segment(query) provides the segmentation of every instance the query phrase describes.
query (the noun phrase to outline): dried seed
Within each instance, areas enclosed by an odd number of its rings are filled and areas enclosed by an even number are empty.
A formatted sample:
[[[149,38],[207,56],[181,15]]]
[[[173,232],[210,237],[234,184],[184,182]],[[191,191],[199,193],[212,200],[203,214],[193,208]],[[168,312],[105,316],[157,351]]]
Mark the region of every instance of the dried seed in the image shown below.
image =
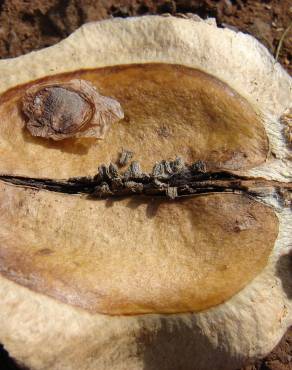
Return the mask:
[[[119,176],[118,169],[116,165],[112,163],[110,163],[109,167],[108,171],[109,169],[109,174],[110,178],[118,178]]]
[[[165,178],[169,178],[169,177],[173,172],[171,164],[171,162],[164,160],[160,162],[156,162],[156,163],[153,168],[152,173],[152,174],[154,177]]]
[[[126,188],[131,190],[134,193],[141,193],[143,190],[143,185],[142,183],[138,183],[133,181],[126,181],[128,182],[124,182],[126,183],[124,184]]]
[[[207,171],[206,163],[205,162],[200,160],[200,161],[195,162],[191,167],[191,169],[195,172],[206,173]]]
[[[177,188],[175,187],[168,187],[166,190],[166,194],[168,198],[173,199],[175,199],[178,195]]]
[[[124,175],[126,179],[131,179],[139,178],[143,177],[143,174],[140,163],[136,161],[132,161],[128,169],[127,170]]]
[[[171,163],[171,167],[173,172],[182,172],[186,168],[184,160],[180,157],[178,157],[173,161]]]
[[[122,149],[122,152],[119,159],[118,163],[121,167],[127,165],[132,158],[134,153],[131,151],[130,150]]]
[[[100,95],[95,88],[90,82],[82,80],[72,80],[65,83],[57,83],[49,85],[35,85],[28,89],[22,101],[22,110],[27,119],[25,123],[26,127],[32,135],[56,140],[60,140],[71,137],[90,137],[103,138],[112,123],[123,118],[124,114],[119,103],[114,99]]]
[[[106,165],[102,164],[102,165],[98,167],[98,173],[96,177],[96,180],[100,179],[100,181],[108,181],[110,178],[109,169]]]
[[[112,195],[113,193],[110,188],[108,184],[106,183],[104,183],[99,186],[97,186],[94,190],[91,195],[97,197],[102,197]]]

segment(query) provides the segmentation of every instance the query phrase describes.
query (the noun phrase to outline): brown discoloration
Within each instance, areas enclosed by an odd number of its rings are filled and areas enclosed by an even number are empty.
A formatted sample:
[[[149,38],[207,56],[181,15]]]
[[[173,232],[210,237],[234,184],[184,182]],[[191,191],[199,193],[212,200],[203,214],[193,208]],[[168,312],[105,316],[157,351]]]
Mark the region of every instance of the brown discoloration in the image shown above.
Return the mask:
[[[264,268],[278,233],[278,221],[272,209],[246,196],[226,193],[198,196],[180,200],[168,201],[158,198],[152,200],[141,197],[134,197],[113,202],[110,207],[105,201],[90,201],[78,196],[72,196],[43,191],[35,192],[32,198],[31,190],[0,183],[0,266],[1,274],[18,283],[67,303],[81,307],[89,311],[110,314],[133,314],[162,312],[166,313],[202,310],[225,301],[241,289]],[[37,253],[44,244],[53,252],[48,254]]]
[[[71,80],[70,82],[49,85],[37,84],[27,89],[22,100],[22,110],[27,119],[25,123],[27,128],[32,135],[56,140],[60,140],[72,137],[90,137],[103,138],[111,123],[123,118],[123,112],[118,102],[113,99],[106,97],[100,95],[91,83],[80,80]]]
[[[36,252],[38,255],[46,256],[52,254],[53,252],[52,250],[48,248],[43,248],[45,249],[41,249]]]
[[[1,140],[0,147],[1,161],[0,172],[31,177],[63,178],[94,175],[97,163],[117,162],[117,154],[123,148],[128,148],[135,153],[135,160],[140,162],[144,171],[150,171],[154,162],[164,159],[173,159],[177,156],[182,156],[189,164],[201,159],[206,162],[209,170],[228,170],[235,171],[253,167],[265,161],[268,151],[268,141],[262,122],[249,103],[228,86],[214,77],[194,69],[176,65],[158,64],[143,64],[101,68],[93,70],[77,71],[62,75],[50,77],[10,91],[1,96],[0,115],[1,122],[0,129]],[[84,139],[67,144],[67,140],[50,143],[50,147],[39,138],[25,135],[22,129],[23,118],[17,107],[17,103],[29,86],[36,84],[68,83],[72,78],[90,81],[102,95],[113,97],[119,101],[127,118],[114,124],[103,140],[86,143]],[[80,145],[87,146],[84,155],[80,155]],[[51,163],[58,163],[58,166],[51,166]]]

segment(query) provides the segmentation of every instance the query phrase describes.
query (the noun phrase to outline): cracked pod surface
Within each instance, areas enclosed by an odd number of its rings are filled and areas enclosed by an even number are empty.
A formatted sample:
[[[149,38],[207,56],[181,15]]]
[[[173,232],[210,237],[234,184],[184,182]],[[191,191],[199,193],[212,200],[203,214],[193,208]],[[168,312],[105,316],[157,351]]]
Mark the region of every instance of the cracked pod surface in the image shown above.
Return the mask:
[[[139,19],[107,21],[86,26],[59,45],[40,52],[2,63],[3,77],[0,111],[1,162],[1,245],[0,250],[2,315],[9,317],[10,324],[0,330],[0,339],[15,358],[33,368],[46,368],[56,354],[77,349],[76,356],[64,355],[55,360],[54,368],[76,365],[80,368],[171,368],[180,366],[192,370],[194,360],[198,369],[209,368],[208,355],[211,349],[219,368],[233,368],[248,359],[265,353],[274,345],[291,321],[290,302],[275,271],[282,252],[287,251],[291,240],[291,211],[289,207],[290,153],[279,118],[289,107],[291,99],[291,80],[252,38],[217,28],[207,23],[172,18],[146,17]],[[29,87],[40,84],[66,83],[74,78],[90,81],[102,95],[110,96],[120,102],[126,118],[112,124],[104,140],[78,139],[56,142],[31,136],[23,127],[23,115],[20,102]],[[212,186],[203,187],[197,195],[171,201],[162,194],[151,199],[148,187],[142,195],[116,200],[112,179],[102,179],[111,193],[107,200],[84,197],[84,179],[75,195],[66,195],[69,176],[95,176],[100,163],[115,162],[124,147],[133,151],[143,170],[149,172],[156,161],[182,156],[189,164],[200,160],[205,162],[203,180],[212,179]],[[26,337],[34,347],[49,333],[47,347],[38,354],[28,355],[28,347],[20,345]],[[28,321],[9,314],[12,305],[20,303]],[[13,68],[22,63],[30,65],[14,80]],[[120,179],[124,188],[129,180],[139,184],[139,175]],[[58,59],[73,52],[74,58],[65,66]],[[49,313],[58,318],[56,323],[44,323],[44,315]],[[201,175],[195,172],[192,187],[198,189]],[[11,330],[18,325],[19,340],[11,338]],[[44,66],[47,53],[53,56],[50,66]],[[155,354],[156,345],[162,350],[164,361]],[[34,323],[38,323],[38,335],[30,334]],[[229,183],[219,188],[213,186],[223,179]],[[253,351],[249,351],[253,338],[259,338]],[[44,188],[45,181],[55,181],[54,187]],[[241,68],[249,72],[248,76],[234,72]],[[251,186],[242,182],[251,178],[255,181]],[[118,336],[114,343],[107,344],[112,335]],[[61,302],[85,308],[89,313]],[[175,330],[177,340],[168,343]],[[93,334],[97,329],[102,334],[98,339]],[[21,335],[19,328],[30,322]],[[236,181],[242,184],[238,190],[233,187]],[[129,314],[124,317],[101,315]],[[92,355],[98,350],[103,352],[102,356]],[[239,59],[245,54],[245,66]],[[184,339],[192,344],[184,347]],[[61,327],[66,340],[60,337]],[[173,359],[173,351],[180,354]],[[269,316],[263,312],[268,308]]]

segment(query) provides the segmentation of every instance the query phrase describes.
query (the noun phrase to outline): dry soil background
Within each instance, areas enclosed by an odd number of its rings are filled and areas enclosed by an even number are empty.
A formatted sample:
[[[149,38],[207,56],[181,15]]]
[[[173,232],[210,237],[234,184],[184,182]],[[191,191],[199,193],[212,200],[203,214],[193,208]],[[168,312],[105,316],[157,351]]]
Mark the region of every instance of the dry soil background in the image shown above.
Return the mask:
[[[223,27],[228,25],[244,32],[252,34],[268,47],[272,54],[276,55],[278,46],[283,35],[288,28],[292,21],[292,0],[175,0],[125,0],[121,1],[107,0],[0,0],[0,58],[13,57],[54,44],[67,36],[83,23],[113,17],[123,17],[147,14],[176,13],[198,13],[202,18],[215,17],[218,24]],[[276,349],[265,359],[243,370],[292,370],[292,328],[286,335]],[[292,26],[283,41],[280,49],[279,60],[288,71],[292,73]],[[13,370],[17,369],[16,365],[0,347],[0,370]]]

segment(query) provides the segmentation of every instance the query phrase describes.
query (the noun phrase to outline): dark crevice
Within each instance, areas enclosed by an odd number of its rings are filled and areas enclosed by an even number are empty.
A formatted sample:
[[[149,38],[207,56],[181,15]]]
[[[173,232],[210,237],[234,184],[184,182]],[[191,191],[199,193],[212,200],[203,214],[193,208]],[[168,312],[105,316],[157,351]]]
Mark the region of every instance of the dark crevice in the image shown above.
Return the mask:
[[[43,15],[41,12],[37,11],[38,15],[39,27],[43,35],[47,36],[58,37],[64,37],[66,36],[60,28],[51,18],[46,15]]]
[[[74,5],[75,5],[78,17],[78,23],[80,27],[82,24],[86,23],[86,17],[84,13],[84,9],[82,7],[82,5],[81,5],[79,0],[77,0]]]
[[[22,367],[13,360],[9,355],[9,354],[1,344],[0,345],[0,370],[29,370],[26,368]]]
[[[165,196],[171,199],[184,196],[217,192],[234,193],[244,193],[254,196],[258,196],[267,195],[267,192],[276,191],[279,196],[292,192],[292,183],[284,184],[274,181],[269,181],[262,179],[254,179],[235,175],[225,171],[215,172],[207,171],[205,162],[199,161],[191,165],[185,165],[182,159],[178,158],[174,161],[165,161],[157,162],[153,168],[152,172],[149,174],[143,172],[139,163],[134,161],[129,166],[126,171],[121,173],[116,165],[110,164],[109,166],[101,165],[96,175],[91,177],[78,177],[65,180],[59,180],[30,178],[18,176],[1,175],[0,180],[14,185],[69,194],[84,194],[91,198],[105,198],[127,196],[138,194],[156,196],[154,195]]]

